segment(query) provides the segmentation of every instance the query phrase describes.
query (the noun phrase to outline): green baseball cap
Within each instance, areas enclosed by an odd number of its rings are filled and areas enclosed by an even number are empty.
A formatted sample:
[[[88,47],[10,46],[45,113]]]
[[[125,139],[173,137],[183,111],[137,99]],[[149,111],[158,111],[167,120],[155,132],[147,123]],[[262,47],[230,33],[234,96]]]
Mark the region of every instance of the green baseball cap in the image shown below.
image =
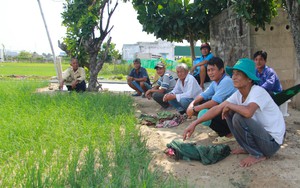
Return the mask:
[[[237,70],[241,71],[250,79],[256,82],[261,80],[256,76],[255,63],[251,59],[245,58],[241,58],[243,59],[239,59],[233,67],[226,66],[226,73],[232,77],[232,74],[233,70]]]

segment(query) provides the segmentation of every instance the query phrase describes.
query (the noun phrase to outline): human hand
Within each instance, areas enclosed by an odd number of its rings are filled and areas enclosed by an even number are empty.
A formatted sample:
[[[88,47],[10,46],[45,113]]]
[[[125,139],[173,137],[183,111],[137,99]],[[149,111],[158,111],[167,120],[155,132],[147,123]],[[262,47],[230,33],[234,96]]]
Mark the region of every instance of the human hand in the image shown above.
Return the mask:
[[[194,115],[193,106],[189,106],[186,111],[186,113],[188,117],[189,118],[190,118]]]
[[[71,85],[73,90],[75,87],[76,89],[76,86],[78,82],[77,80],[74,80]]]
[[[127,76],[127,80],[129,81],[133,81],[133,77],[129,76]]]
[[[190,138],[193,133],[195,129],[196,125],[195,121],[193,122],[184,130],[183,137],[183,141],[184,141],[188,138]]]
[[[165,94],[163,98],[163,102],[167,102],[168,100],[168,95],[170,94]]]
[[[229,104],[225,106],[222,111],[222,119],[226,119],[226,117],[227,117],[230,110],[229,105]]]
[[[151,99],[152,90],[151,89],[149,90],[145,93],[145,96],[149,99]]]

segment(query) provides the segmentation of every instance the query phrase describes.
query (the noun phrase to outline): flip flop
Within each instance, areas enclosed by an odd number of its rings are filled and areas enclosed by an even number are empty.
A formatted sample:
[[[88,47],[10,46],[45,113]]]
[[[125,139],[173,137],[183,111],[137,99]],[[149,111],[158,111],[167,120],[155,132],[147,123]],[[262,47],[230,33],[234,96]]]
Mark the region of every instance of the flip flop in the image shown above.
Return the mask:
[[[219,135],[214,131],[210,132],[208,134],[209,137],[217,137]]]
[[[137,93],[134,94],[130,95],[134,97],[140,96],[142,96]]]
[[[227,138],[229,137],[224,136],[222,137],[218,137],[211,143],[216,144],[221,144],[235,141],[237,140],[233,137]]]

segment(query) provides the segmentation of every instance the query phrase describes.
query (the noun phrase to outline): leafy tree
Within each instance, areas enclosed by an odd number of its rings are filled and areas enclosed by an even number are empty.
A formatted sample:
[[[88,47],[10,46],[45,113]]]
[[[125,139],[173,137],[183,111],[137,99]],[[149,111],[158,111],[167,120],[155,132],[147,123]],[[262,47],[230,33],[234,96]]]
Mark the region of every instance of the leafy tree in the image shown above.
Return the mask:
[[[20,60],[24,60],[22,61],[27,60],[31,60],[32,54],[33,53],[28,52],[23,50],[22,52],[21,50],[17,57],[19,61]]]
[[[195,0],[193,4],[188,0],[171,0],[155,0],[157,1],[149,0],[133,0],[132,3],[134,7],[137,12],[139,21],[143,26],[143,31],[146,31],[148,33],[153,33],[156,37],[173,42],[181,42],[186,39],[190,44],[192,60],[195,58],[194,46],[195,42],[200,39],[203,41],[209,41],[209,20],[219,13],[225,8],[227,7],[227,0]]]
[[[107,36],[113,28],[113,26],[110,26],[110,20],[112,16],[118,5],[118,0],[113,1],[111,0],[66,0],[66,3],[64,5],[64,11],[62,14],[63,20],[63,24],[67,29],[67,35],[62,44],[59,41],[59,47],[69,55],[78,58],[81,64],[88,68],[90,77],[89,82],[88,91],[98,91],[99,87],[97,80],[98,73],[102,68],[108,54],[111,43],[111,38],[108,39],[106,43],[106,47],[100,57],[99,55],[100,49]]]
[[[116,49],[114,48],[116,48],[116,44],[112,43],[111,43],[109,47],[108,53],[107,55],[107,59],[105,61],[110,63],[114,60],[120,59],[121,57],[121,56],[120,52]],[[104,52],[105,54],[105,50],[107,47],[107,43],[103,43],[102,49],[99,54],[99,57],[102,57],[103,55]]]

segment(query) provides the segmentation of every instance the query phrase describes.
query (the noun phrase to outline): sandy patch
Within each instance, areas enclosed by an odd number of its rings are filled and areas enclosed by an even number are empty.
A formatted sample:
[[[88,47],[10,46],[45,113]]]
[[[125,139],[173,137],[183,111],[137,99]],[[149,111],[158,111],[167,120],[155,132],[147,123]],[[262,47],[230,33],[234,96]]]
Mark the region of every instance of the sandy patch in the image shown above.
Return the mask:
[[[192,120],[188,120],[177,127],[173,128],[157,128],[140,125],[141,133],[148,139],[147,144],[154,157],[152,162],[153,168],[160,168],[180,179],[187,179],[189,184],[193,184],[197,187],[299,187],[300,181],[300,111],[290,108],[287,112],[291,115],[285,118],[287,129],[286,139],[280,150],[271,158],[247,168],[243,168],[239,166],[239,161],[247,156],[246,154],[235,155],[231,155],[216,164],[206,166],[197,161],[183,161],[185,160],[176,161],[165,156],[163,152],[166,148],[166,144],[171,142],[174,138],[182,138],[183,131]],[[148,100],[137,96],[135,99],[137,109],[136,113],[137,117],[140,113],[155,114],[161,107],[152,100]],[[203,145],[211,145],[214,138],[209,137],[207,133],[210,132],[210,128],[198,125],[195,132],[189,140]],[[232,149],[239,145],[235,142],[228,144]]]

